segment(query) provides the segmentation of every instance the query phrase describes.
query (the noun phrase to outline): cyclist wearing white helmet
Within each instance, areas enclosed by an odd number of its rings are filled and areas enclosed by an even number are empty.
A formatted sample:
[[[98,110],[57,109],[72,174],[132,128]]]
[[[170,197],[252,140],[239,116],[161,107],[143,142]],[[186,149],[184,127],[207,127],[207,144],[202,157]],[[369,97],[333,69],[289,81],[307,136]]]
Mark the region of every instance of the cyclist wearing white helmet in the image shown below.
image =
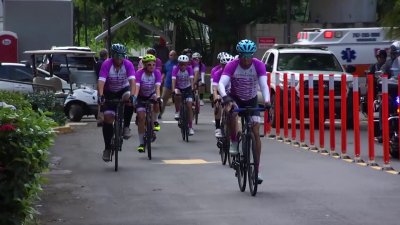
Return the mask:
[[[256,51],[256,45],[253,41],[245,39],[240,41],[235,48],[239,54],[239,58],[232,61],[226,65],[219,82],[219,92],[223,99],[224,103],[231,102],[227,106],[228,111],[233,107],[235,108],[258,107],[257,96],[257,83],[259,84],[264,100],[266,109],[270,107],[270,95],[267,83],[267,77],[265,64],[253,57],[253,56]],[[252,113],[253,127],[253,131],[256,141],[257,162],[260,162],[261,144],[259,133],[260,114],[259,110]],[[237,113],[233,113],[231,123],[231,140],[230,153],[234,155],[238,153],[237,144],[237,129],[238,125],[237,118]],[[228,96],[226,92],[226,87],[229,83],[231,84],[230,92]],[[258,181],[260,184],[263,180],[259,174]]]
[[[385,64],[381,67],[383,73],[388,74],[389,78],[392,76],[397,76],[400,71],[400,58],[399,60],[400,52],[400,41],[396,41],[392,43],[390,47],[390,59],[387,60]]]
[[[185,94],[186,98],[187,105],[186,106],[189,113],[189,135],[193,135],[194,131],[192,126],[193,116],[192,104],[193,100],[194,78],[194,74],[191,66],[189,65],[190,61],[189,57],[186,55],[180,55],[178,58],[178,65],[173,68],[172,75],[172,87],[174,91],[175,95],[175,107],[176,111],[175,115],[175,119],[179,120],[179,107],[181,102],[181,98],[180,94]]]
[[[111,54],[112,58],[105,60],[102,65],[99,73],[98,86],[98,101],[102,108],[104,115],[103,127],[102,127],[105,146],[103,153],[103,160],[107,162],[110,161],[111,147],[111,140],[113,136],[113,123],[115,115],[116,106],[105,104],[105,99],[122,99],[126,101],[130,99],[132,103],[137,99],[134,95],[136,86],[135,81],[135,70],[133,65],[129,60],[125,59],[127,50],[123,44],[113,44],[111,47]],[[133,113],[133,105],[125,105],[124,114],[124,126],[123,135],[126,140],[131,136],[129,128]]]
[[[200,105],[203,106],[204,104],[203,97],[204,99],[204,90],[200,90],[199,87],[202,87],[205,83],[205,77],[206,67],[204,63],[203,63],[201,59],[202,57],[200,53],[196,52],[192,54],[192,66],[194,73],[195,88],[199,89]]]
[[[218,88],[218,84],[223,71],[226,64],[233,60],[233,56],[232,56],[228,54],[225,54],[220,57],[220,68],[217,70],[212,71],[211,75],[212,79],[212,84],[213,96],[214,106],[215,124],[216,128],[215,132],[215,136],[218,138],[223,136],[222,135],[220,126],[222,111],[221,100],[221,96],[219,95]]]
[[[216,71],[221,68],[221,65],[220,60],[223,55],[229,55],[229,53],[225,52],[221,52],[217,54],[217,58],[218,64],[211,69],[211,74],[212,74]],[[213,93],[213,79],[211,76],[211,87],[210,89],[212,95]]]

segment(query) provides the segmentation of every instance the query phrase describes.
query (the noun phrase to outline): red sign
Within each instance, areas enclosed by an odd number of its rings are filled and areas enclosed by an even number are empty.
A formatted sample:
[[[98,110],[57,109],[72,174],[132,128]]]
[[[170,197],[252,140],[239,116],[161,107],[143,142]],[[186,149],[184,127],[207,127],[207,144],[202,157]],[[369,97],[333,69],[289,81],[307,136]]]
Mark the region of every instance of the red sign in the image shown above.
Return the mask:
[[[258,40],[258,45],[259,49],[267,49],[272,47],[275,43],[275,37],[259,37]]]
[[[18,51],[17,42],[17,36],[15,33],[7,31],[0,31],[0,62],[17,62],[17,49]]]

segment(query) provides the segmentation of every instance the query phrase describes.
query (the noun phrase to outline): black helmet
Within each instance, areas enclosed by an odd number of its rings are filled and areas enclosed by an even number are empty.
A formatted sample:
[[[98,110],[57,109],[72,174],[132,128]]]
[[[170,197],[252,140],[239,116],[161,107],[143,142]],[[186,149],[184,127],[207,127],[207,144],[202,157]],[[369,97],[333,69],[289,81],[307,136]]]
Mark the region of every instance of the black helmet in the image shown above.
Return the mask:
[[[146,53],[149,54],[151,54],[155,56],[157,53],[155,49],[154,48],[150,48],[148,49],[147,49]]]
[[[113,55],[116,54],[122,55],[126,55],[127,51],[126,47],[123,45],[119,43],[115,43],[117,44],[113,44],[111,47],[111,51]]]

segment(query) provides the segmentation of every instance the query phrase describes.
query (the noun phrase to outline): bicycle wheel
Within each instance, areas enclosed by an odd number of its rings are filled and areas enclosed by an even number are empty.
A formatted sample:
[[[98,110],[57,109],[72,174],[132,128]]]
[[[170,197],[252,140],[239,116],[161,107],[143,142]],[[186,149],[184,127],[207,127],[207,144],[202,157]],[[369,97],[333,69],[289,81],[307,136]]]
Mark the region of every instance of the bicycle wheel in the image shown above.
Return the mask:
[[[151,144],[153,136],[153,126],[151,117],[151,113],[147,113],[146,116],[146,146],[148,155],[148,159],[151,160],[152,156],[151,155]]]
[[[195,113],[194,111],[195,122],[196,126],[198,123],[198,117],[200,109],[200,104],[199,97],[200,96],[196,95],[195,100],[195,111],[194,109]]]
[[[220,152],[221,161],[222,165],[226,165],[227,157],[228,156],[226,151],[225,148],[224,144],[222,144],[222,146],[218,149],[220,149],[219,154]]]
[[[252,131],[247,139],[249,141],[247,144],[247,150],[248,148],[247,155],[247,166],[249,185],[250,192],[252,196],[255,196],[257,192],[258,182],[258,170],[257,166],[258,164],[256,152],[256,146],[255,137]]]
[[[186,139],[185,120],[185,115],[184,117],[185,113],[186,109],[185,109],[184,105],[181,105],[180,110],[179,124],[180,124],[181,133],[183,141],[187,140]]]
[[[246,156],[245,152],[247,151],[246,148],[247,146],[245,137],[241,135],[238,141],[238,149],[239,153],[235,158],[236,163],[237,161],[236,171],[239,187],[241,192],[244,192],[246,188],[247,174]]]
[[[119,129],[118,122],[114,124],[114,130],[113,145],[112,150],[114,154],[114,162],[115,166],[114,170],[117,171],[118,171],[118,161],[119,143],[119,139],[120,133]]]
[[[223,144],[223,150],[228,160],[228,164],[231,169],[232,167],[232,163],[233,161],[231,156],[229,152],[230,142],[230,134],[229,123],[229,119],[228,117],[224,112],[222,116],[221,125],[222,135],[224,139]],[[226,159],[225,162],[223,165],[227,164],[226,163]]]

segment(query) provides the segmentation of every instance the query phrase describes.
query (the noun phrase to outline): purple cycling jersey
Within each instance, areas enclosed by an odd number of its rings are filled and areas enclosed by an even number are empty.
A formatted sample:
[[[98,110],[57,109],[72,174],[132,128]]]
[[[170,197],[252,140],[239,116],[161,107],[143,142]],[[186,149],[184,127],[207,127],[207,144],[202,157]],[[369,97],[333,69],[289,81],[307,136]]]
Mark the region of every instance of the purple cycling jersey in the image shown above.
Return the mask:
[[[99,75],[99,80],[105,82],[105,85],[104,90],[106,90],[114,93],[119,91],[128,86],[129,86],[129,80],[135,79],[135,70],[133,65],[129,60],[123,59],[123,63],[118,71],[115,68],[113,64],[113,60],[111,59],[106,59],[108,60],[104,61],[101,67]]]
[[[156,58],[156,69],[160,71],[161,73],[162,69],[162,61],[158,58]],[[138,64],[138,70],[143,69],[144,67],[142,60],[140,60]]]
[[[137,71],[136,76],[136,85],[140,87],[139,94],[137,95],[144,97],[149,97],[156,92],[156,85],[161,85],[161,75],[160,71],[156,70],[150,74],[146,74],[145,69],[141,69]]]
[[[183,89],[187,88],[191,86],[191,82],[190,79],[195,77],[194,76],[192,67],[188,66],[186,68],[184,71],[181,71],[179,65],[178,66],[174,66],[172,73],[172,79],[175,80],[176,80],[175,86],[177,86],[174,88]]]
[[[211,74],[215,71],[220,69],[221,68],[221,64],[219,64],[215,66],[211,69]]]
[[[251,99],[257,96],[257,90],[258,78],[262,76],[267,76],[266,71],[265,64],[259,60],[254,58],[252,60],[252,65],[247,69],[243,69],[239,64],[239,59],[235,59],[226,65],[222,74],[230,77],[230,81],[231,85],[230,93],[234,96],[238,97],[241,100],[246,101]]]
[[[213,84],[214,85],[218,85],[220,79],[223,71],[224,70],[221,66],[220,68],[211,72],[211,76]]]

